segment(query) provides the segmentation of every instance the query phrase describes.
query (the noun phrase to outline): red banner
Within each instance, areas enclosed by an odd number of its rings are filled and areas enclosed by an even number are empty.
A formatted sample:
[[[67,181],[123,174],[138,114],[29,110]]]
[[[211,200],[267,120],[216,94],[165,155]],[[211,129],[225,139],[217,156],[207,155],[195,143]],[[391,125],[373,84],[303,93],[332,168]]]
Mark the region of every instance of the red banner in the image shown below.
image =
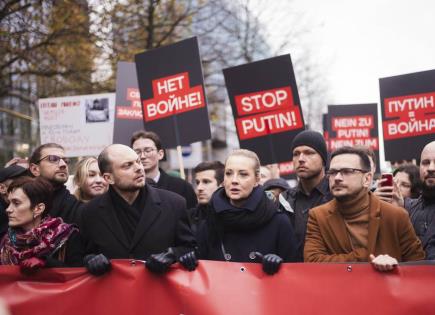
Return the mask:
[[[252,314],[393,314],[433,314],[435,309],[435,265],[402,265],[393,273],[379,273],[367,264],[284,264],[279,273],[273,276],[264,275],[259,264],[201,261],[196,272],[188,272],[175,265],[167,275],[153,275],[145,269],[142,263],[131,264],[128,260],[114,260],[111,272],[103,277],[94,277],[85,272],[84,268],[75,268],[43,270],[32,276],[23,276],[15,266],[0,266],[0,297],[6,301],[13,314],[47,315],[52,314],[106,314]]]

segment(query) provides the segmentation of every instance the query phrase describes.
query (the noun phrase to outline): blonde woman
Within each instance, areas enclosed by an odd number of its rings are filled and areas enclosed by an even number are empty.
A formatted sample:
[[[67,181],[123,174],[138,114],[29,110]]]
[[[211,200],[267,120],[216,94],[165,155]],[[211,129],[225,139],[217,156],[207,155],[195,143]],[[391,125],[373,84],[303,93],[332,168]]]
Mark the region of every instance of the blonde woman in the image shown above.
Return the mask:
[[[89,201],[95,197],[104,193],[108,190],[108,183],[104,179],[99,169],[97,159],[94,157],[88,157],[79,161],[76,167],[76,170],[74,178],[74,183],[77,188],[76,189],[74,194],[78,200],[85,202]]]
[[[288,217],[283,213],[279,211],[273,201],[268,198],[260,184],[260,163],[257,155],[252,151],[242,149],[234,151],[226,160],[223,187],[216,190],[209,203],[206,220],[202,222],[198,229],[199,258],[203,259],[240,262],[261,262],[266,273],[271,274],[278,272],[281,263],[295,261],[296,243],[292,227]]]

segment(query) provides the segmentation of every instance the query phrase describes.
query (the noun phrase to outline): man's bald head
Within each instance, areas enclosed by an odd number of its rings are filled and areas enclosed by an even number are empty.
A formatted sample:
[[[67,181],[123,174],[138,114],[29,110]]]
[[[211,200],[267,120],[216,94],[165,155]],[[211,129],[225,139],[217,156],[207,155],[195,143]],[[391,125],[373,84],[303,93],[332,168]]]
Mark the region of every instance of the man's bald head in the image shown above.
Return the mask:
[[[435,140],[426,145],[422,151],[421,155],[420,170],[420,177],[423,182],[423,194],[431,198],[435,198]]]
[[[101,174],[108,173],[112,172],[112,165],[113,161],[116,157],[126,153],[134,152],[136,154],[131,148],[125,145],[119,144],[113,144],[104,148],[103,150],[98,157],[98,163]]]

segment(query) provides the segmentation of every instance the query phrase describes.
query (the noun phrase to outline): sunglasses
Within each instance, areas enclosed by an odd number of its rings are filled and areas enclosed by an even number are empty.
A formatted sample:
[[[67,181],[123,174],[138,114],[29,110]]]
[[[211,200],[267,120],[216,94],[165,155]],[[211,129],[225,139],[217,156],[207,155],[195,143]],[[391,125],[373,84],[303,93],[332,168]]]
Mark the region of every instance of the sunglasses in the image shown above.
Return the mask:
[[[36,162],[38,163],[45,159],[49,162],[54,164],[55,163],[59,164],[60,160],[63,160],[65,164],[69,164],[70,163],[70,159],[66,157],[62,157],[55,155],[47,155]]]

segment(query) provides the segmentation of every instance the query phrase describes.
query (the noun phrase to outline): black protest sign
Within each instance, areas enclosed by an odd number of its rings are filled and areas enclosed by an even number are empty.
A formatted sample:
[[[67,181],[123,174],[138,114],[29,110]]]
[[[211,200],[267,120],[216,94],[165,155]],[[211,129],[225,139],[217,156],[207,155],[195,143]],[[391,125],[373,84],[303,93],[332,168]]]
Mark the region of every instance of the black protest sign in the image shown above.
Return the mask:
[[[423,148],[427,143],[434,140],[435,128],[435,70],[420,72],[384,78],[380,78],[380,89],[381,105],[383,124],[383,134],[386,160],[393,161],[418,159]]]
[[[146,131],[155,131],[160,137],[164,148],[169,148],[209,139],[211,136],[205,94],[203,84],[203,77],[197,39],[191,38],[170,45],[141,53],[135,56],[139,87]]]
[[[323,115],[322,113],[322,124],[323,136],[325,140],[325,142],[327,146],[327,150],[330,151],[329,146],[329,129],[328,122],[329,120],[328,113],[324,113]]]
[[[343,146],[364,146],[372,149],[375,153],[378,162],[379,160],[379,140],[378,127],[377,104],[353,104],[351,105],[329,105],[328,108],[328,123],[327,121],[329,140],[328,138],[329,147],[328,147],[331,152]],[[377,172],[379,172],[379,163],[377,163]]]
[[[116,100],[115,115],[114,128],[113,143],[120,143],[130,146],[130,139],[133,133],[144,128],[142,111],[136,73],[136,68],[135,63],[125,62],[119,62],[117,66],[116,91]]]
[[[268,164],[292,160],[292,154],[290,148],[292,140],[300,131],[304,130],[304,122],[290,55],[284,55],[223,70],[227,89],[231,104],[241,148],[252,150],[258,154],[262,164]]]

